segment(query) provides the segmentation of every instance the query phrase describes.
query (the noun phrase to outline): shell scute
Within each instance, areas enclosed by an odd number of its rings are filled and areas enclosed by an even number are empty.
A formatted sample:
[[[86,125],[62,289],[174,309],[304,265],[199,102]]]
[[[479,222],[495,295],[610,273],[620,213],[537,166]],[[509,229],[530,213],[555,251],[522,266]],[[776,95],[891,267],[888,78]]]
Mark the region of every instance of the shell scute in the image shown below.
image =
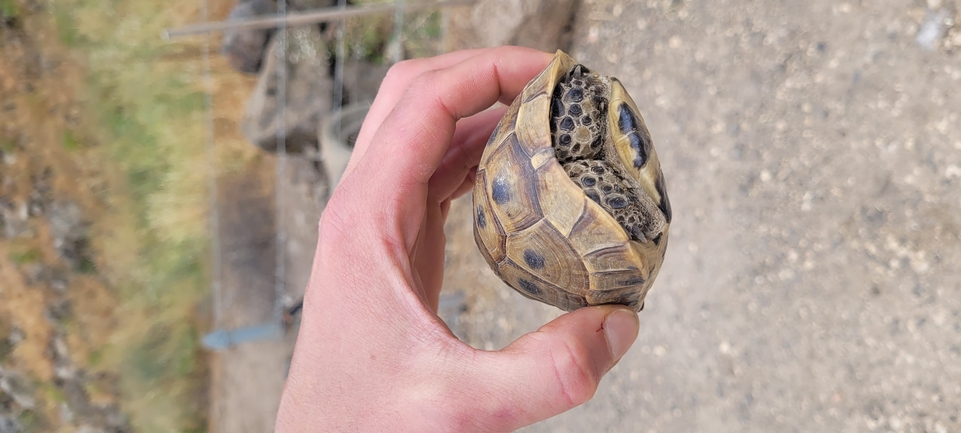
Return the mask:
[[[474,234],[475,240],[481,252],[489,263],[497,263],[502,261],[506,256],[506,236],[499,220],[489,213],[491,208],[487,194],[477,194],[475,189],[474,199],[475,207],[475,215]],[[477,179],[478,185],[486,184],[486,172],[482,170],[477,173]]]
[[[556,286],[574,290],[589,287],[589,276],[584,264],[569,258],[578,256],[576,252],[571,248],[563,234],[546,222],[542,220],[527,229],[508,235],[506,245],[507,257],[525,271]],[[587,293],[577,293],[582,296]]]
[[[537,189],[543,214],[546,220],[564,236],[568,236],[584,211],[585,203],[584,198],[578,199],[580,190],[572,183],[563,171],[558,169],[556,160],[552,159],[537,171]],[[568,243],[565,237],[564,243]]]
[[[488,202],[491,208],[492,212],[501,223],[506,233],[522,230],[532,225],[541,218],[542,214],[537,197],[536,186],[528,180],[535,173],[529,157],[524,154],[517,142],[516,136],[512,134],[507,137],[502,145],[496,148],[491,156],[485,169],[485,181],[489,188],[486,195],[491,198]]]

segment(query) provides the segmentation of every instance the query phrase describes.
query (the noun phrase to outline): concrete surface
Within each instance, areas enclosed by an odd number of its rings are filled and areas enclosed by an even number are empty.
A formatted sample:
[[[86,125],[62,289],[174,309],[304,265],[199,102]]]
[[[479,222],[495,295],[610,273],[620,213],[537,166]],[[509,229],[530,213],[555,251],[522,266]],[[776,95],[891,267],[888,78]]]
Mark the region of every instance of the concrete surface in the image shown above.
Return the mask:
[[[309,161],[291,155],[288,159],[283,176],[277,179],[274,171],[275,157],[265,157],[220,181],[218,202],[223,255],[222,284],[222,311],[218,331],[234,331],[258,326],[281,325],[274,309],[276,298],[276,221],[280,217],[286,230],[285,277],[285,296],[295,300],[301,298],[309,277],[317,238],[317,219],[322,209],[318,196],[326,195],[326,179]],[[284,335],[236,344],[227,349],[209,352],[211,374],[210,382],[209,432],[256,433],[272,431],[296,337],[295,325]],[[276,196],[277,188],[283,201],[283,215],[278,214]]]
[[[621,78],[643,112],[663,165],[675,216],[666,262],[641,314],[642,332],[632,350],[604,380],[592,401],[563,415],[524,430],[528,432],[961,432],[961,157],[961,49],[941,43],[937,50],[925,50],[915,41],[929,4],[957,18],[958,3],[901,0],[877,2],[640,1],[584,0],[575,18],[572,55],[594,70]],[[451,210],[446,290],[466,292],[469,309],[459,317],[456,331],[475,347],[497,349],[559,314],[512,292],[486,268],[470,237],[470,204],[462,200]],[[941,40],[960,39],[949,29]]]

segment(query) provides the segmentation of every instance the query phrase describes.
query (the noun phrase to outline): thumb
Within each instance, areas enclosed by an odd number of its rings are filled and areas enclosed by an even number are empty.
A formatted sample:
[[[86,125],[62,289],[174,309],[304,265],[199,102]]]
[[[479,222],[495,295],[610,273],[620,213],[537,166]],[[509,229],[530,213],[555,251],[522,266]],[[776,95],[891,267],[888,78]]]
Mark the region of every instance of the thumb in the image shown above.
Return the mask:
[[[638,335],[639,323],[636,313],[623,306],[597,306],[579,309],[561,316],[532,333],[526,334],[501,351],[488,353],[475,359],[482,363],[473,369],[477,389],[484,390],[479,399],[491,405],[477,415],[490,418],[479,423],[494,431],[510,431],[554,416],[586,402],[593,396],[601,379],[627,351]]]

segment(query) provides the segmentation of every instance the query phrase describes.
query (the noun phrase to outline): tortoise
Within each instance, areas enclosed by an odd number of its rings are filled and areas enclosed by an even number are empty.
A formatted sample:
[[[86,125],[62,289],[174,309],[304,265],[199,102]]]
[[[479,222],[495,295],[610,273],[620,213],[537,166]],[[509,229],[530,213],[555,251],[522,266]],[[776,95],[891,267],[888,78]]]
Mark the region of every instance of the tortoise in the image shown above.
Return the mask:
[[[648,129],[633,100],[617,78],[597,75],[558,49],[551,63],[522,89],[494,130],[479,161],[473,193],[475,243],[494,272],[507,284],[526,297],[569,311],[591,305],[624,304],[639,312],[665,258],[672,213],[661,168]]]

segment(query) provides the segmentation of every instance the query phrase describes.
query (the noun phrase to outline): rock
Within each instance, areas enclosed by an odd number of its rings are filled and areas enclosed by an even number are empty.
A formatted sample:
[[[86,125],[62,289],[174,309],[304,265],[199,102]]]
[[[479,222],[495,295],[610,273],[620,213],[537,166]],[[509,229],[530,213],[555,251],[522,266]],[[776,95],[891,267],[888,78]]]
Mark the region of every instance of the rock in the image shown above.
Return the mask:
[[[20,433],[20,427],[18,423],[12,418],[0,414],[0,433]]]
[[[60,418],[64,423],[71,424],[75,421],[75,414],[68,404],[61,402],[58,406]]]
[[[232,67],[240,72],[251,73],[256,73],[260,68],[269,37],[272,32],[268,29],[229,29],[224,32],[222,52],[227,58]],[[275,13],[275,5],[269,0],[251,0],[240,2],[232,9],[227,18],[228,21],[249,19],[261,15]]]
[[[18,206],[8,201],[0,200],[0,223],[2,223],[4,237],[8,239],[25,238],[33,237],[34,233],[28,221],[29,217],[29,208],[26,203],[22,203]]]
[[[28,204],[28,214],[32,217],[36,217],[42,215],[44,211],[44,202],[38,191],[32,191],[29,197]]]
[[[18,405],[22,408],[31,410],[36,408],[36,400],[33,396],[33,392],[27,379],[15,372],[8,370],[0,370],[0,390],[14,401]]]
[[[53,245],[59,256],[74,268],[78,267],[83,263],[85,251],[87,246],[87,225],[83,222],[80,208],[74,202],[60,201],[51,203],[48,215]]]
[[[25,282],[28,286],[34,286],[44,281],[49,277],[51,273],[46,266],[39,262],[34,261],[32,262],[23,264],[21,267],[24,276]]]
[[[22,329],[16,326],[12,326],[8,338],[8,340],[13,347],[26,339],[26,333]]]
[[[309,148],[317,148],[317,139],[319,119],[330,111],[333,85],[328,73],[328,62],[326,45],[318,29],[312,26],[291,28],[287,32],[287,42],[284,51],[287,68],[286,76],[284,120],[280,119],[278,65],[281,48],[281,32],[272,37],[266,60],[256,87],[248,102],[240,129],[249,141],[265,150],[273,152],[277,150],[277,134],[283,125],[287,153],[300,153]]]
[[[571,23],[575,6],[575,0],[479,0],[471,12],[468,23],[472,34],[457,42],[473,47],[491,47],[503,45],[521,45],[551,52],[559,48],[566,48],[566,43],[562,39],[567,28]]]
[[[944,37],[947,28],[946,21],[948,18],[948,12],[945,10],[928,10],[925,14],[919,31],[916,36],[916,41],[924,50],[933,50],[937,49],[939,41]]]
[[[105,424],[110,428],[112,432],[128,432],[132,430],[128,416],[116,405],[110,405],[102,408]]]

